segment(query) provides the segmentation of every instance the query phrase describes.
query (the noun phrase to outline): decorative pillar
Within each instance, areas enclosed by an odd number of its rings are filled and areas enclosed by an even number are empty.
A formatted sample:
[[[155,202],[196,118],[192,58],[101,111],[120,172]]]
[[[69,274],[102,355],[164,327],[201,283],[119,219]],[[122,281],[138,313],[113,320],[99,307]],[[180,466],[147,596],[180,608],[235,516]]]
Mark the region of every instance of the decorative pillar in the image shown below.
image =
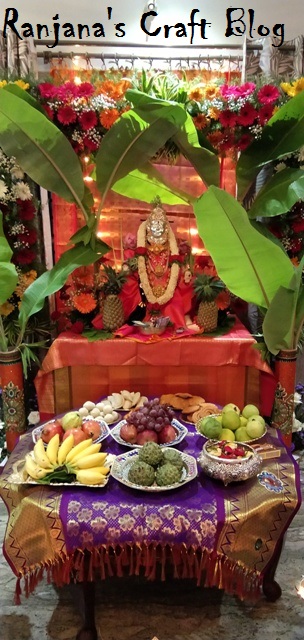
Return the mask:
[[[281,350],[277,355],[275,361],[275,375],[277,383],[271,420],[272,426],[280,430],[282,434],[285,444],[290,447],[292,443],[292,434],[294,403],[294,397],[296,373],[297,349],[291,350]]]
[[[25,403],[24,402],[24,382],[21,355],[19,350],[13,350],[5,352],[0,352],[0,376],[2,389],[3,411],[3,416],[6,433],[6,439],[8,454],[12,451],[17,443],[21,434],[26,431]]]

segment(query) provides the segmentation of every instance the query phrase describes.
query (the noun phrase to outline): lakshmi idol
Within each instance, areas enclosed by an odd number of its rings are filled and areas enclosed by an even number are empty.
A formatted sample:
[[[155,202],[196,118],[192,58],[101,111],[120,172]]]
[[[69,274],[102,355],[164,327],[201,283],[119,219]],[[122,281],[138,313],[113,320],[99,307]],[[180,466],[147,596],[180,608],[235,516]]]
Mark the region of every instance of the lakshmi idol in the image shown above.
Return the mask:
[[[190,282],[191,276],[188,269],[184,272],[183,259],[179,254],[177,242],[159,198],[154,201],[154,206],[146,221],[140,224],[137,235],[137,247],[134,252],[137,257],[137,270],[131,271],[122,292],[122,299],[126,318],[130,325],[134,319],[149,320],[156,310],[161,316],[169,316],[176,329],[186,325],[185,316],[190,313],[193,290]]]

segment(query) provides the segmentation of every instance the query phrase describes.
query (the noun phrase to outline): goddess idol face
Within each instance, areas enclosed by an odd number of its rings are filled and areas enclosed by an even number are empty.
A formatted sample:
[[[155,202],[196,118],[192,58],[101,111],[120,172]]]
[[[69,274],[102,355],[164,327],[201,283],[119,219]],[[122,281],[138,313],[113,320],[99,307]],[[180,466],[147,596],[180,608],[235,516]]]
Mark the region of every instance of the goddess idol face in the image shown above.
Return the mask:
[[[156,207],[151,213],[147,219],[146,230],[147,241],[152,244],[155,243],[160,244],[164,244],[167,242],[168,234],[168,223],[166,215],[164,211],[161,207]]]

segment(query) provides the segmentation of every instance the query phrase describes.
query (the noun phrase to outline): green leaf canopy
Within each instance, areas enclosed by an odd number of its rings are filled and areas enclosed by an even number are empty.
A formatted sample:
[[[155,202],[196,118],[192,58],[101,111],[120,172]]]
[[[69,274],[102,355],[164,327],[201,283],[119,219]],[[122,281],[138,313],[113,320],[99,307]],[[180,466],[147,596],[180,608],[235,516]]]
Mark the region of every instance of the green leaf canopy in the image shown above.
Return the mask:
[[[148,163],[139,169],[136,169],[132,171],[125,177],[115,182],[111,189],[115,192],[130,198],[139,199],[145,202],[150,203],[158,195],[162,202],[169,205],[186,205],[195,200],[190,194],[186,193],[172,185],[167,184],[167,182],[160,172],[151,164]]]
[[[47,190],[55,193],[67,201],[75,203],[82,209],[81,201],[84,194],[84,185],[80,162],[72,147],[62,132],[44,115],[31,105],[27,101],[4,89],[0,89],[0,145],[8,156],[14,156],[21,167],[35,182]]]
[[[287,168],[276,173],[259,192],[253,204],[248,212],[249,218],[264,217],[270,217],[283,214],[291,210],[294,204],[304,197],[304,171],[300,169]]]
[[[211,186],[207,192],[201,196],[194,207],[199,233],[216,266],[219,275],[231,292],[248,302],[267,310],[280,285],[288,287],[294,272],[293,266],[282,249],[253,228],[243,207],[229,194],[215,187]]]

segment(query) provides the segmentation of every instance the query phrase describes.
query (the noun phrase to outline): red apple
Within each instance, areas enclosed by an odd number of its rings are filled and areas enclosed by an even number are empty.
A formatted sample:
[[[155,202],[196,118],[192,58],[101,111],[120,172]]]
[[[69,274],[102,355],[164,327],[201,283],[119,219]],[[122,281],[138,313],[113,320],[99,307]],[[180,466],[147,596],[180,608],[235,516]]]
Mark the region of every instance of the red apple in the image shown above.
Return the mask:
[[[81,428],[72,428],[70,429],[65,431],[63,438],[63,441],[70,435],[72,434],[74,438],[74,446],[88,438],[87,437]]]
[[[155,431],[146,429],[141,432],[138,433],[137,436],[136,444],[140,445],[144,445],[146,442],[151,441],[158,443],[158,435]]]
[[[177,432],[173,426],[171,425],[167,425],[163,427],[163,428],[158,434],[158,442],[159,444],[163,444],[171,442],[175,440],[177,436]]]
[[[64,431],[59,421],[55,420],[52,422],[50,422],[44,425],[44,426],[41,433],[41,437],[44,443],[46,444],[50,441],[52,437],[58,433],[60,438],[60,440],[62,440],[64,432]]]
[[[84,421],[81,428],[82,430],[85,434],[87,439],[92,438],[92,440],[96,440],[101,434],[101,426],[99,422],[96,420],[90,419]]]
[[[131,444],[135,444],[137,441],[137,430],[135,426],[131,424],[126,423],[121,426],[120,433],[120,437],[126,442]]]

